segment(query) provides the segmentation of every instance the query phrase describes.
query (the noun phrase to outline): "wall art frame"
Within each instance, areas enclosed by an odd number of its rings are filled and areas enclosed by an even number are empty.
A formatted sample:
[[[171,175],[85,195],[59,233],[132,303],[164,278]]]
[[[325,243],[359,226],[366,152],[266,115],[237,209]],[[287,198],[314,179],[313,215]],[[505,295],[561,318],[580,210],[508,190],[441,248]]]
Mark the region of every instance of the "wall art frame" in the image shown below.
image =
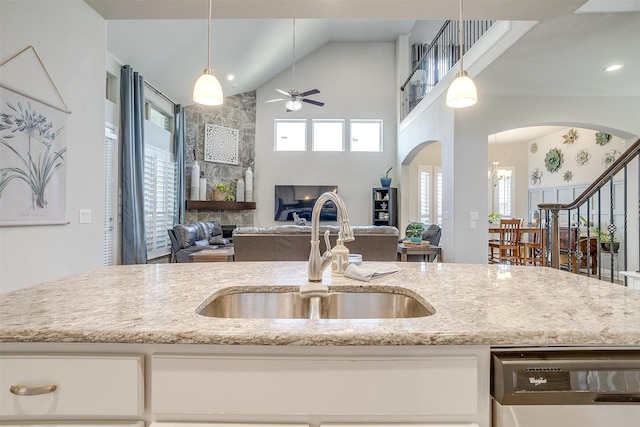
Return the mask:
[[[238,165],[239,153],[239,133],[237,129],[230,128],[209,124],[205,124],[204,160],[208,162],[212,162],[235,165]]]

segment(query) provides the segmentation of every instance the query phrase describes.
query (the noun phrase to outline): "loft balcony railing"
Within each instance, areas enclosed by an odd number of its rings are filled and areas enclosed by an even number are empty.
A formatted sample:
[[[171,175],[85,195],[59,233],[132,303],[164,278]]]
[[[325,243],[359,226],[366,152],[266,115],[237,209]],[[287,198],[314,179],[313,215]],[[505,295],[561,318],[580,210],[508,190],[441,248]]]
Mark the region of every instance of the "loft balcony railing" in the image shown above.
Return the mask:
[[[637,269],[640,264],[640,139],[638,139],[585,190],[572,202],[567,204],[545,203],[537,205],[547,245],[542,246],[542,252],[548,266],[590,276],[615,283],[623,283],[618,272],[629,270],[629,255],[637,257],[635,265]],[[630,167],[638,171],[636,176],[629,176]]]
[[[458,41],[459,37],[459,20],[447,20],[438,32],[430,44],[416,44],[412,46],[412,61],[413,69],[401,87],[402,119],[406,117],[413,109],[459,61],[460,53]],[[463,21],[465,38],[463,47],[466,53],[496,21],[488,20]]]

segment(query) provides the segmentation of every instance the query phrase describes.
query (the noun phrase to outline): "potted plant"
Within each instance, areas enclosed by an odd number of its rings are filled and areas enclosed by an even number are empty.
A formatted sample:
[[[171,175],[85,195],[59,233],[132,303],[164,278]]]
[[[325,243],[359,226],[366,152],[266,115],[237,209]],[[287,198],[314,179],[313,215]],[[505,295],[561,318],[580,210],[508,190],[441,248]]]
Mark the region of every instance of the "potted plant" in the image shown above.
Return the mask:
[[[490,213],[488,217],[489,217],[489,223],[495,224],[499,224],[502,216],[502,214],[496,213]]]
[[[390,187],[392,178],[389,175],[389,174],[393,167],[390,167],[382,176],[381,174],[380,182],[382,187]]]
[[[410,241],[414,243],[420,243],[422,240],[422,233],[424,232],[424,228],[422,223],[410,223],[407,229],[407,237],[409,237]]]
[[[219,201],[224,201],[226,198],[230,190],[229,186],[223,183],[219,183],[214,186],[214,200]]]
[[[617,237],[606,231],[601,230],[600,227],[593,226],[587,219],[580,215],[580,220],[585,226],[589,228],[591,234],[596,236],[602,250],[607,252],[611,252],[611,244],[613,241],[613,252],[617,253],[619,246],[619,242]]]

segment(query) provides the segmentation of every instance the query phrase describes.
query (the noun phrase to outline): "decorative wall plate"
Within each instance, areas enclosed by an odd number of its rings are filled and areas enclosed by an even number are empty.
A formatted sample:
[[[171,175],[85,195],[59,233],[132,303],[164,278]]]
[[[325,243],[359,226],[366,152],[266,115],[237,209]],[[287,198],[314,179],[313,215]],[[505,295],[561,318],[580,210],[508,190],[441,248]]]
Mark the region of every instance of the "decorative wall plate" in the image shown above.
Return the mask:
[[[238,165],[238,150],[239,146],[238,139],[238,130],[209,124],[205,124],[205,134],[204,161]]]
[[[577,140],[578,136],[577,130],[576,130],[572,128],[564,135],[563,136],[563,143],[568,145],[572,144]]]
[[[616,150],[611,150],[604,155],[601,161],[605,169],[609,167],[612,163],[614,163],[616,159],[620,156],[621,153]]]
[[[536,153],[538,150],[538,144],[535,142],[531,144],[530,148],[530,152],[532,153]]]
[[[544,160],[546,169],[550,172],[553,173],[557,171],[562,167],[563,161],[563,155],[559,148],[551,148],[547,153]]]
[[[607,144],[611,139],[612,135],[602,132],[596,132],[595,135],[595,140],[596,144],[603,146]]]
[[[583,166],[587,164],[591,156],[587,150],[586,149],[578,152],[575,157],[576,164],[579,166]]]
[[[530,178],[532,186],[533,185],[538,185],[541,183],[541,179],[542,173],[538,168],[535,168],[532,172]]]

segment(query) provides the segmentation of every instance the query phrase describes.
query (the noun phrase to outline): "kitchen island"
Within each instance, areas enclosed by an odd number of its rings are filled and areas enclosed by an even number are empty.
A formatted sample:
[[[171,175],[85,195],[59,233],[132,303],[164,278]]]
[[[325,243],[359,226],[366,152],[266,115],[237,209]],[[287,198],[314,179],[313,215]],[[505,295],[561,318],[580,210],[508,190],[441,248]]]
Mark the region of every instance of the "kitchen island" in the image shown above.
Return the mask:
[[[325,273],[322,280],[333,291],[361,291],[392,288],[394,292],[416,295],[436,310],[431,316],[391,319],[248,319],[204,317],[196,311],[219,293],[250,289],[293,290],[306,281],[307,262],[235,263],[170,264],[108,267],[0,295],[0,418],[15,422],[79,420],[117,421],[139,425],[143,422],[173,422],[242,423],[260,427],[261,423],[312,426],[378,423],[489,427],[490,423],[489,370],[491,349],[512,347],[637,349],[640,345],[640,291],[548,268],[424,263],[400,263],[401,271],[366,283]],[[50,381],[66,385],[38,396],[16,396],[8,391],[16,382],[29,383],[16,389],[51,387]]]

